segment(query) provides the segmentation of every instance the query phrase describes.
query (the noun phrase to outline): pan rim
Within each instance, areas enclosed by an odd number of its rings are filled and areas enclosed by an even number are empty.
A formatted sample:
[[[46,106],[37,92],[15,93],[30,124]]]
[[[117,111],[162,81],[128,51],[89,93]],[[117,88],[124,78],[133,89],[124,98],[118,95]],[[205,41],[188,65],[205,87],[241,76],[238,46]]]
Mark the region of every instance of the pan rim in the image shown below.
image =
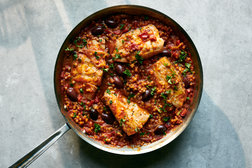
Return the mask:
[[[58,106],[66,122],[76,134],[80,137],[86,142],[95,147],[104,151],[111,153],[123,155],[134,155],[146,153],[156,150],[168,144],[178,137],[188,126],[191,122],[198,108],[201,99],[203,88],[203,73],[201,61],[197,50],[192,40],[185,30],[174,20],[165,14],[154,9],[148,7],[136,5],[116,5],[118,6],[113,6],[99,10],[90,15],[86,17],[74,27],[65,39],[58,53],[56,61],[54,68],[54,90]],[[150,11],[156,13],[161,16],[166,18],[175,24],[189,42],[195,53],[195,55],[199,68],[199,72],[200,81],[198,93],[198,96],[196,100],[195,108],[192,110],[190,115],[186,121],[178,127],[179,131],[175,133],[166,140],[161,139],[155,142],[145,145],[146,149],[131,148],[127,147],[119,148],[110,146],[102,143],[91,138],[87,135],[84,135],[79,129],[74,126],[75,124],[72,120],[66,117],[62,111],[62,109],[57,91],[57,81],[56,74],[57,66],[59,62],[60,53],[64,50],[64,47],[67,42],[73,35],[75,30],[79,28],[86,22],[91,18],[102,13],[113,10],[118,11],[123,10],[133,8],[137,9]],[[159,145],[155,145],[155,143],[158,144]]]

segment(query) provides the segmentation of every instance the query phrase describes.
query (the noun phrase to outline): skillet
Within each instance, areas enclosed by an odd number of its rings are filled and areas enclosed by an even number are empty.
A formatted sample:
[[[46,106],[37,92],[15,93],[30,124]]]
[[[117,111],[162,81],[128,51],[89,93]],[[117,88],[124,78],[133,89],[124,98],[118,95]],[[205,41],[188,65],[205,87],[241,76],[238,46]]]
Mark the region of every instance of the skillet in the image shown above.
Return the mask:
[[[65,133],[70,129],[71,129],[81,138],[90,144],[102,150],[112,153],[124,155],[133,155],[145,153],[153,151],[160,148],[165,145],[172,141],[182,133],[191,121],[194,115],[197,110],[201,97],[203,85],[203,76],[202,67],[199,55],[196,48],[191,39],[181,26],[172,19],[164,14],[160,12],[153,9],[141,6],[131,5],[121,5],[119,6],[115,6],[103,9],[89,16],[80,22],[70,33],[65,40],[60,49],[57,58],[54,71],[54,88],[57,101],[60,110],[65,119],[66,123],[46,140],[11,166],[12,167],[27,167],[44,152],[54,143]],[[139,15],[146,15],[155,18],[168,25],[172,28],[176,35],[180,37],[182,41],[186,44],[191,54],[194,65],[196,77],[196,82],[195,93],[193,98],[193,102],[189,110],[190,111],[185,118],[182,124],[178,126],[164,137],[156,142],[136,148],[123,147],[123,148],[109,146],[101,143],[87,136],[73,120],[64,112],[63,101],[63,97],[61,96],[60,85],[60,74],[63,66],[64,50],[73,40],[79,33],[82,29],[91,23],[91,21],[111,15],[116,14],[122,14],[122,13],[126,14]]]

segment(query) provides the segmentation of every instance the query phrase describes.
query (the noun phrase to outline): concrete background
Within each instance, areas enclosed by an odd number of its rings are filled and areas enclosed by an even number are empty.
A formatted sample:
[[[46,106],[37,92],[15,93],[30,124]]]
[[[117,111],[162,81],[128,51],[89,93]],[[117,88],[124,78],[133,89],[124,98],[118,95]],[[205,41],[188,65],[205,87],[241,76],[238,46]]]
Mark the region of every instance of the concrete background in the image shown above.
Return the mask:
[[[0,167],[8,167],[39,144],[64,124],[64,120],[56,104],[53,85],[53,74],[55,61],[59,48],[72,28],[84,18],[96,11],[112,5],[125,4],[136,4],[151,7],[165,13],[179,23],[188,33],[196,45],[202,60],[204,75],[204,89],[201,103],[193,121],[185,132],[174,141],[161,149],[151,153],[137,156],[119,156],[101,151],[89,145],[81,139],[71,130],[67,133],[37,160],[30,166],[35,168],[50,167],[174,167],[190,168],[219,167],[235,168],[252,167],[252,80],[252,0],[246,0],[191,0],[187,1],[169,0],[165,1],[143,0],[128,0],[124,1],[106,0],[81,1],[53,0],[36,1],[22,0],[0,0],[0,130]]]

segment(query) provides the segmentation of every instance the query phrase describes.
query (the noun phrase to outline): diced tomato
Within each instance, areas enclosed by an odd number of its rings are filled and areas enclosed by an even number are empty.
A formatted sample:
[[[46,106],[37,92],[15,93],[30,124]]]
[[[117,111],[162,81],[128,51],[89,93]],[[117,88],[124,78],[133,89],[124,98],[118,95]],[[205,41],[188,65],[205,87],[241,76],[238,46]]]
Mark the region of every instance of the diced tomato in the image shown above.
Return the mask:
[[[186,115],[187,111],[187,109],[183,109],[181,113],[180,114],[181,117],[184,117]]]
[[[104,30],[105,34],[109,34],[113,32],[108,29],[106,29]]]
[[[147,40],[149,38],[149,34],[146,32],[144,32],[140,34],[139,37],[143,40]]]
[[[133,43],[130,45],[130,49],[133,51],[140,49],[139,48],[139,46],[137,44]]]
[[[157,40],[155,35],[153,34],[151,35],[150,35],[149,39],[152,41],[156,41]]]
[[[180,43],[180,40],[177,40],[176,43],[177,47]]]
[[[128,32],[128,28],[126,28],[121,32],[124,33]]]
[[[121,31],[119,29],[115,31],[114,30],[114,34],[119,35]]]

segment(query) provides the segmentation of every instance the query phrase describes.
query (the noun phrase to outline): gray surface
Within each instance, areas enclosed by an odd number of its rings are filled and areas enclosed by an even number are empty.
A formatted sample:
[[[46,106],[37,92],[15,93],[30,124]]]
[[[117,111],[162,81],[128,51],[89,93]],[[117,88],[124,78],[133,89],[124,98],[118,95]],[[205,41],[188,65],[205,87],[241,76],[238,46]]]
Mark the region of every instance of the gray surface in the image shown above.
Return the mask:
[[[72,28],[84,18],[97,10],[113,5],[131,3],[148,6],[156,9],[166,14],[174,19],[188,32],[195,44],[200,54],[203,65],[204,75],[204,88],[203,95],[199,109],[188,129],[172,143],[157,151],[139,156],[119,156],[101,151],[87,144],[71,131],[64,136],[37,160],[30,167],[142,167],[229,167],[252,167],[252,112],[252,65],[252,0],[237,1],[220,0],[206,1],[197,0],[183,1],[160,1],[156,2],[152,0],[138,1],[78,1],[72,2],[64,0],[56,0],[34,1],[22,0],[18,1],[0,0],[0,7],[0,130],[0,168],[9,166],[44,140],[57,129],[64,124],[64,120],[57,107],[54,95],[53,80],[54,65],[57,53],[63,41]]]

